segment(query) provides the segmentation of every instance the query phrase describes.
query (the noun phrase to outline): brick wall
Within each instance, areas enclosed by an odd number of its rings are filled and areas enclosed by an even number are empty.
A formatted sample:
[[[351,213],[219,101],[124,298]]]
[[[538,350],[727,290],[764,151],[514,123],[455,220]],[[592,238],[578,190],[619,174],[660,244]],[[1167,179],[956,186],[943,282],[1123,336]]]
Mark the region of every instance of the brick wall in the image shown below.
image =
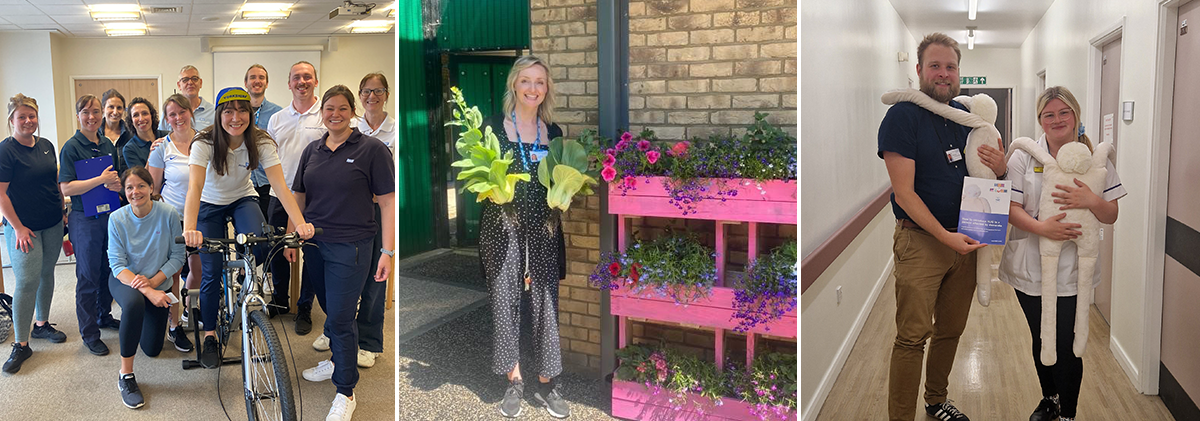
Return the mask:
[[[660,139],[687,139],[715,134],[740,134],[745,126],[752,122],[755,111],[770,113],[768,120],[795,135],[796,113],[796,49],[797,3],[789,0],[647,0],[631,2],[629,6],[630,19],[630,123],[635,134],[645,128],[653,129]]]
[[[649,0],[630,2],[630,131],[653,128],[661,139],[682,139],[713,134],[736,134],[753,121],[754,111],[770,112],[769,121],[796,135],[796,4],[789,0]],[[530,0],[532,53],[548,61],[555,84],[558,123],[569,137],[598,125],[597,13],[595,0]],[[567,245],[568,275],[560,287],[560,331],[564,362],[569,370],[598,370],[600,351],[599,291],[587,285],[587,278],[599,259],[599,197],[578,200],[563,217]],[[712,357],[712,331],[635,323],[635,340],[641,342],[663,340]],[[746,260],[746,224],[730,227],[730,269],[739,270]],[[762,225],[763,252],[783,241],[796,238],[795,226]],[[648,217],[637,225],[642,230],[662,229],[671,224],[688,224],[697,232],[712,232],[712,222],[676,222]],[[733,353],[741,341],[728,338]],[[770,339],[760,346],[773,347]]]

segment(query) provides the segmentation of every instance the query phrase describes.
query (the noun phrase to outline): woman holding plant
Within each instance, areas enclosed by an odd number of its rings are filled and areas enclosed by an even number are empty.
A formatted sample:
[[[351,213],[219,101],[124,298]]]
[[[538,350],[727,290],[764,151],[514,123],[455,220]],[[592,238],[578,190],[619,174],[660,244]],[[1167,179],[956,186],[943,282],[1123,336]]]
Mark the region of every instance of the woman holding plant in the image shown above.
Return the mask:
[[[538,164],[548,153],[550,140],[563,135],[561,128],[553,123],[555,99],[548,65],[533,55],[517,59],[508,75],[502,115],[489,117],[486,123],[499,138],[500,152],[513,154],[509,174],[528,174],[529,181],[517,183],[511,202],[500,205],[485,200],[481,215],[480,252],[486,278],[490,287],[494,323],[493,372],[507,375],[510,384],[499,407],[503,416],[512,417],[520,416],[525,384],[518,364],[522,289],[530,291],[530,295],[534,361],[539,386],[534,395],[535,401],[544,406],[553,417],[564,418],[569,416],[569,408],[554,379],[562,371],[557,310],[559,281],[565,277],[565,250],[559,213],[551,211],[546,201],[547,189],[538,179]]]

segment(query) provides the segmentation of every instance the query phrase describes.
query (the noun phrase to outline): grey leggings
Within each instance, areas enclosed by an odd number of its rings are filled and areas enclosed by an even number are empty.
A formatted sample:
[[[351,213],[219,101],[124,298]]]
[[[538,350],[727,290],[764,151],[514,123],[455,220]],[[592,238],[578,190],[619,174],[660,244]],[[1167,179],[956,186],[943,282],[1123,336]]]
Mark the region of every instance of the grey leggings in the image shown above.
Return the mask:
[[[32,245],[27,253],[16,248],[17,234],[11,225],[5,223],[3,227],[6,251],[11,261],[15,278],[13,296],[13,329],[16,342],[28,342],[33,319],[44,321],[48,320],[55,282],[54,275],[55,265],[61,251],[64,233],[64,225],[60,222],[49,228],[33,232]]]

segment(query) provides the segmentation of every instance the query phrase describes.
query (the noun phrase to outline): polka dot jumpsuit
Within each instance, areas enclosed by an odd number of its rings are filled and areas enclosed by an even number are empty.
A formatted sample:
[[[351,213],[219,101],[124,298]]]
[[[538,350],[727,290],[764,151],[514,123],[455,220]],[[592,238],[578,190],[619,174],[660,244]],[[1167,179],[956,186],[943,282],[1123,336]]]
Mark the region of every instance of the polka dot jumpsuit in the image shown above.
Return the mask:
[[[480,220],[480,255],[491,294],[491,304],[494,322],[493,369],[494,374],[508,374],[518,362],[521,312],[520,303],[527,269],[530,277],[531,309],[534,364],[537,374],[549,378],[557,376],[562,370],[558,322],[558,282],[565,276],[565,251],[560,217],[552,213],[545,200],[547,190],[538,180],[535,162],[530,169],[525,169],[518,143],[507,140],[501,116],[495,116],[487,121],[499,138],[502,152],[513,152],[514,161],[509,169],[510,173],[528,172],[532,176],[530,182],[518,182],[514,201],[501,207],[485,200]],[[542,135],[544,140],[562,136],[562,129],[552,123]],[[534,139],[522,139],[531,144]],[[553,218],[549,225],[547,218]],[[546,225],[554,227],[553,232]]]

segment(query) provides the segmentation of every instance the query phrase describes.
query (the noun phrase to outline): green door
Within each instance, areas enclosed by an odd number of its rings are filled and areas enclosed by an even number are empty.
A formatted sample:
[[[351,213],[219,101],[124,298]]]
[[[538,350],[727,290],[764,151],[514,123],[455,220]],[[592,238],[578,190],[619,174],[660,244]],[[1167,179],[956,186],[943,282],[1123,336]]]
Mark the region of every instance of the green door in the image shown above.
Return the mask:
[[[392,99],[398,103],[399,112],[396,118],[398,128],[397,157],[397,177],[396,208],[398,215],[398,235],[396,239],[397,257],[407,257],[435,248],[434,210],[431,198],[434,192],[431,183],[430,148],[435,139],[429,133],[428,113],[425,101],[427,95],[425,67],[418,65],[400,66]],[[397,2],[398,60],[402,63],[421,63],[424,57],[423,24],[421,2]]]
[[[462,90],[464,98],[469,106],[477,106],[485,118],[502,112],[507,75],[516,57],[453,55],[450,62],[452,79],[451,83]],[[476,202],[476,195],[462,189],[462,182],[456,181],[456,204],[457,208],[456,227],[457,246],[465,247],[478,245],[481,204]],[[456,178],[458,170],[453,168],[452,176]],[[450,139],[450,144],[456,139]],[[457,155],[452,159],[459,159]]]

